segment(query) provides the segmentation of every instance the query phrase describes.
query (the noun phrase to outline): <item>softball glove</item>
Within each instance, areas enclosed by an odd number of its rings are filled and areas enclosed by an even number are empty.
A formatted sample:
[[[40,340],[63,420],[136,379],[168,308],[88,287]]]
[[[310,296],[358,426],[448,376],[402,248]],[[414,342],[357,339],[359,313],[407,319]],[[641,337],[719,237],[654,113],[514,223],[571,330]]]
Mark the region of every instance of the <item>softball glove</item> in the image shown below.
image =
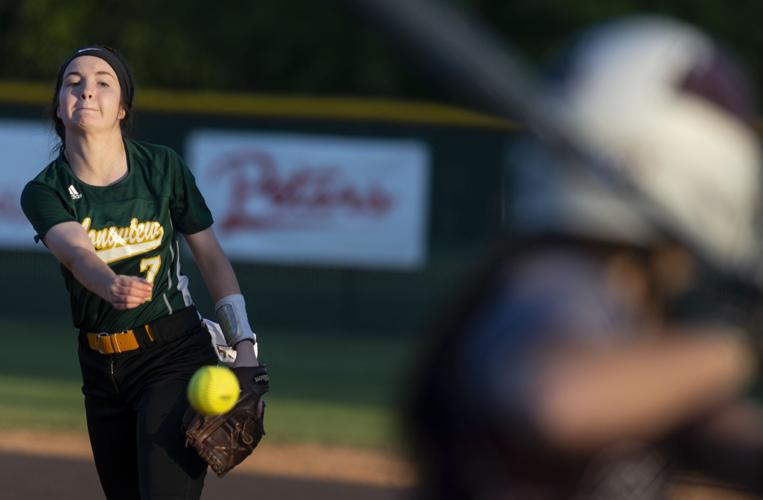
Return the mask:
[[[249,456],[257,446],[264,435],[264,401],[260,404],[262,397],[269,389],[269,377],[265,366],[261,365],[256,367],[236,367],[232,369],[239,379],[241,390],[239,399],[233,409],[226,413],[214,416],[204,416],[190,409],[186,419],[186,446],[192,446],[218,476],[222,477]]]

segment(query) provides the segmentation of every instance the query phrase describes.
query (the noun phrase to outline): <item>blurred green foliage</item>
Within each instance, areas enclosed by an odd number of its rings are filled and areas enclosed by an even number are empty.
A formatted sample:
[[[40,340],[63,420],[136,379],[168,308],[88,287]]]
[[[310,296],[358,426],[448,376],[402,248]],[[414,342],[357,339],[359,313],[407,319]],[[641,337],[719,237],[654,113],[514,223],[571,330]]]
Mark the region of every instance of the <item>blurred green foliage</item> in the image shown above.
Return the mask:
[[[109,44],[124,53],[133,68],[139,84],[176,88],[305,93],[324,92],[344,93],[367,92],[390,95],[402,94],[407,86],[405,73],[379,39],[369,34],[333,2],[317,1],[266,1],[218,0],[214,2],[193,0],[144,1],[82,0],[62,2],[58,0],[12,0],[0,6],[0,51],[5,55],[0,62],[0,77],[8,79],[51,80],[61,61],[76,47],[93,43]]]
[[[124,1],[110,0],[2,0],[0,6],[0,79],[51,81],[61,60],[78,46],[98,42],[121,49],[131,63],[140,85],[177,88],[310,94],[361,95],[409,98],[439,98],[439,91],[382,38],[346,11],[338,0],[204,0]],[[551,52],[583,26],[616,15],[638,12],[666,13],[695,23],[732,47],[749,67],[756,82],[763,63],[757,55],[763,50],[763,32],[757,26],[763,14],[763,3],[741,0],[732,4],[713,0],[519,0],[451,0],[468,8],[536,62],[545,61]]]

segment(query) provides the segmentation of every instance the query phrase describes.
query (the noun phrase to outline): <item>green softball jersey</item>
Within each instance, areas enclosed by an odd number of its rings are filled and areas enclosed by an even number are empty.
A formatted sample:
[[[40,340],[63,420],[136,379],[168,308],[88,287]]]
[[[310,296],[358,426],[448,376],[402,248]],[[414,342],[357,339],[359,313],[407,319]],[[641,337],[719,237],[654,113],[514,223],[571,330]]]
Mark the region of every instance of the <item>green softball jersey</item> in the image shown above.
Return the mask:
[[[72,316],[75,327],[94,332],[117,332],[147,323],[193,303],[188,288],[188,278],[182,274],[177,233],[192,234],[210,227],[214,220],[196,184],[194,177],[178,154],[166,147],[125,139],[128,168],[127,176],[114,185],[102,187],[85,184],[75,176],[63,153],[25,186],[21,198],[22,209],[37,233],[34,240],[38,241],[56,224],[71,221],[78,222],[85,228],[97,254],[117,274],[139,276],[153,282],[153,298],[135,309],[115,310],[110,303],[88,290],[62,265],[62,272],[71,301]]]

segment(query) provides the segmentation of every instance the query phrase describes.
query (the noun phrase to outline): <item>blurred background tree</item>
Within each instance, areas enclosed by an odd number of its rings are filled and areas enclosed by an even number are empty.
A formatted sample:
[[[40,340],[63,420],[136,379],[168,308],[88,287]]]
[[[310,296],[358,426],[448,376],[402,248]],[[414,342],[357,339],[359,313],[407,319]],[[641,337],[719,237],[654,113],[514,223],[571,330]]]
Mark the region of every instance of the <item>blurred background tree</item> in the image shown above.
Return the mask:
[[[121,50],[132,64],[139,86],[271,93],[355,95],[434,100],[445,100],[442,92],[415,71],[380,37],[345,12],[340,4],[332,0],[167,0],[159,2],[144,0],[123,1],[111,0],[0,0],[0,79],[51,82],[60,61],[76,47],[90,43],[105,43]],[[615,15],[637,12],[665,13],[693,22],[719,38],[741,57],[757,83],[763,63],[758,55],[763,52],[763,33],[756,24],[763,15],[763,2],[741,1],[730,4],[714,0],[580,0],[573,2],[558,0],[453,0],[469,9],[527,54],[532,63],[541,63],[579,27]]]

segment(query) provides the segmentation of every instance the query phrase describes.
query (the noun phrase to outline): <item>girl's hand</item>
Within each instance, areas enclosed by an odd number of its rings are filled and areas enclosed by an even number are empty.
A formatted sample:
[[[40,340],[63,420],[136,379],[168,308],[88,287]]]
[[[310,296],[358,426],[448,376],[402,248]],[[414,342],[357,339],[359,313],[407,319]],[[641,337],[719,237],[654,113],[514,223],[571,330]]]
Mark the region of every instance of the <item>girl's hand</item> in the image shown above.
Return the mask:
[[[144,279],[135,276],[119,275],[115,275],[107,289],[108,296],[106,298],[112,305],[116,309],[122,310],[135,308],[151,300],[153,284]]]

